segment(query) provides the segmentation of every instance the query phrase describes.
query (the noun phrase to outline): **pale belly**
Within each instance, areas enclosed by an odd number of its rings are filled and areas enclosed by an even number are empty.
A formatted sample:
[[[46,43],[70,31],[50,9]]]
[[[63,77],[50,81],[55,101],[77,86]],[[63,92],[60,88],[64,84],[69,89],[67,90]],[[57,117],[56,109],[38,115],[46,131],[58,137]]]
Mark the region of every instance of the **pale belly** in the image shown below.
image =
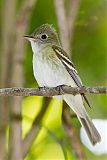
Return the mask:
[[[58,86],[59,85],[72,85],[70,86],[74,87],[76,86],[75,82],[74,82],[69,74],[66,70],[62,63],[57,59],[54,60],[54,57],[53,59],[49,59],[47,63],[44,58],[43,60],[41,57],[37,57],[33,56],[33,69],[35,78],[37,81],[39,85],[39,86],[54,87]]]
[[[65,68],[61,62],[58,58],[59,57],[55,57],[55,54],[54,54],[52,49],[48,47],[49,48],[44,48],[42,54],[39,50],[38,52],[33,54],[33,70],[35,78],[37,81],[39,85],[39,86],[44,87],[44,86],[49,87],[55,87],[59,85],[69,85],[73,87],[77,86],[76,85],[72,78]],[[80,116],[85,116],[83,115],[87,113],[84,111],[82,99],[81,95],[75,95],[77,96],[69,95],[63,95],[65,96],[60,96],[60,98],[63,98],[73,110],[76,114]],[[59,96],[56,97],[59,98]],[[47,59],[48,57],[48,61]]]

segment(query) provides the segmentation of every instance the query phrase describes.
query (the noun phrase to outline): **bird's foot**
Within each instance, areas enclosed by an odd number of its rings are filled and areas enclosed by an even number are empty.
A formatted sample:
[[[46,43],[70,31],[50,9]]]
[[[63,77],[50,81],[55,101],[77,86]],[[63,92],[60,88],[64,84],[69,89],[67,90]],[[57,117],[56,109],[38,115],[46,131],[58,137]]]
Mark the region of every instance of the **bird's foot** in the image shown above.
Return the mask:
[[[63,87],[67,85],[63,84],[56,87],[57,91],[58,89],[59,95],[63,93]]]

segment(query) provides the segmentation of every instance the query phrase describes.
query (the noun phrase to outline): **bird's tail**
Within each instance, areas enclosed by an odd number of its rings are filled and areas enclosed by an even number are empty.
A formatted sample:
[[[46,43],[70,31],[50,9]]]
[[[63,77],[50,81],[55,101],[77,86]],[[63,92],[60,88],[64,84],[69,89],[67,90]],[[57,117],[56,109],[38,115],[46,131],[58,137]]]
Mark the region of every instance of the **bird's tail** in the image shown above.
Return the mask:
[[[80,95],[73,96],[71,95],[66,95],[68,96],[64,96],[64,99],[66,102],[76,114],[81,124],[84,128],[92,144],[93,145],[94,145],[102,140],[101,139],[101,138],[99,133],[94,125],[92,121],[88,115],[83,105],[82,98]]]
[[[101,137],[99,133],[94,125],[92,121],[88,116],[89,115],[85,115],[85,117],[84,118],[78,117],[87,134],[92,144],[94,145],[99,142],[101,141]]]

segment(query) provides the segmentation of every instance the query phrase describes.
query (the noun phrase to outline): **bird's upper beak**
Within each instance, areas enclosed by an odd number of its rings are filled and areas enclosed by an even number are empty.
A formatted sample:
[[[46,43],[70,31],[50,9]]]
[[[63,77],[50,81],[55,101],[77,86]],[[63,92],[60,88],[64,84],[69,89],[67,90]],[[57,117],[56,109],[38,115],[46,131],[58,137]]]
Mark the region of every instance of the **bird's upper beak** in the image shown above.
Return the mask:
[[[31,35],[24,35],[24,38],[29,41],[34,39],[35,38]]]

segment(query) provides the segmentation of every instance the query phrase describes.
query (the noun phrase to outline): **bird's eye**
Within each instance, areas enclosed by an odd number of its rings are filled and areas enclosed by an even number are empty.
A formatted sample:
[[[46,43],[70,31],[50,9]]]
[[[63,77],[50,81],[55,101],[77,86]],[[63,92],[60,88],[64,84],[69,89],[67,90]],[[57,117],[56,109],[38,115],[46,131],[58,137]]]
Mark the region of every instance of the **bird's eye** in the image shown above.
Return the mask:
[[[41,37],[41,39],[45,40],[46,39],[49,37],[45,34],[42,34]]]

